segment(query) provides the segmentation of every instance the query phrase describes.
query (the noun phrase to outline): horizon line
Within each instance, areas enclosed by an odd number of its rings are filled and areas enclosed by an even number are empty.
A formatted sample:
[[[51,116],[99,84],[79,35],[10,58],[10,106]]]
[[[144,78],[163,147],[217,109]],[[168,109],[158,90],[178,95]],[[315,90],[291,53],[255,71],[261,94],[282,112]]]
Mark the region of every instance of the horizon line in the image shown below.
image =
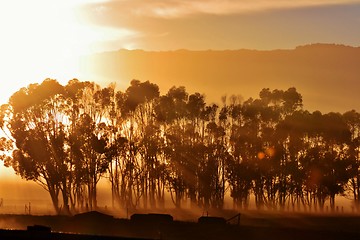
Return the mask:
[[[248,48],[218,49],[211,49],[213,48],[205,49],[195,49],[183,48],[164,50],[156,50],[146,49],[136,48],[132,49],[126,48],[120,48],[118,49],[95,52],[90,54],[85,54],[88,55],[111,52],[128,51],[132,51],[137,52],[135,51],[150,52],[180,52],[182,51],[187,52],[185,51],[194,52],[207,52],[212,51],[216,52],[225,51],[259,51],[263,52],[278,51],[287,51],[296,50],[300,48],[318,46],[330,46],[337,47],[352,48],[356,49],[360,48],[360,45],[357,46],[340,43],[334,43],[318,42],[316,43],[310,43],[294,46],[296,47],[288,48],[282,48],[264,49]]]

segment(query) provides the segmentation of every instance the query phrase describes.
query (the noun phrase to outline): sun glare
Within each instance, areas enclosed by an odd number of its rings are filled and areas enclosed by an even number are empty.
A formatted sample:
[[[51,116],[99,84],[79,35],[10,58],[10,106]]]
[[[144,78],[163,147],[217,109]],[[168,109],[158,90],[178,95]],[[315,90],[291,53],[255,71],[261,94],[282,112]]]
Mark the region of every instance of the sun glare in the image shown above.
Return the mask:
[[[26,86],[31,83],[43,81],[46,78],[53,78],[62,83],[66,83],[69,79],[82,77],[79,71],[79,59],[82,55],[91,53],[95,51],[94,47],[96,42],[105,41],[111,38],[111,33],[103,29],[96,29],[93,27],[82,24],[76,14],[76,9],[79,5],[96,1],[86,1],[82,0],[68,1],[59,1],[35,0],[31,1],[19,0],[1,2],[0,11],[0,62],[1,66],[0,77],[0,103],[6,102],[9,96],[20,88]]]
[[[80,68],[80,57],[84,55],[93,53],[100,50],[96,48],[99,42],[111,41],[123,36],[127,36],[129,32],[120,31],[83,24],[79,19],[77,8],[84,4],[88,4],[94,2],[101,2],[104,0],[69,0],[59,1],[37,0],[10,0],[0,2],[0,104],[6,103],[11,95],[22,87],[25,87],[32,83],[41,82],[47,78],[52,78],[58,80],[61,84],[66,84],[68,80],[75,78],[81,79],[90,75],[81,71],[85,71]],[[4,177],[15,176],[12,169],[6,169],[0,162],[1,176]]]

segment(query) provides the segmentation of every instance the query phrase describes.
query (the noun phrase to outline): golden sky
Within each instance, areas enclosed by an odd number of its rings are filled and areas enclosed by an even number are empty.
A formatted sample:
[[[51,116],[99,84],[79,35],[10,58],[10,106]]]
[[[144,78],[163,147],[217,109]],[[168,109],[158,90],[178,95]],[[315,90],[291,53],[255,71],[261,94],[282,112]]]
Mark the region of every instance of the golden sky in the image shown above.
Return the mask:
[[[203,0],[51,0],[1,0],[0,5],[0,102],[5,102],[10,95],[21,87],[34,82],[40,82],[48,77],[58,79],[62,84],[75,77],[80,78],[84,75],[79,69],[79,59],[81,55],[105,51],[111,51],[123,48],[131,49],[162,50],[189,49],[193,50],[214,49],[266,49],[291,48],[310,43],[335,43],[356,46],[360,46],[360,0]]]
[[[115,41],[98,43],[98,47],[103,49],[122,48],[135,48],[149,50],[172,50],[181,48],[192,49],[237,49],[241,48],[260,49],[293,48],[297,46],[316,42],[338,43],[355,46],[360,44],[360,31],[358,27],[360,23],[360,0],[354,0],[227,0],[161,0],[155,1],[143,0],[121,1],[112,0],[83,5],[79,10],[83,21],[94,26],[106,27],[123,31],[127,33]]]

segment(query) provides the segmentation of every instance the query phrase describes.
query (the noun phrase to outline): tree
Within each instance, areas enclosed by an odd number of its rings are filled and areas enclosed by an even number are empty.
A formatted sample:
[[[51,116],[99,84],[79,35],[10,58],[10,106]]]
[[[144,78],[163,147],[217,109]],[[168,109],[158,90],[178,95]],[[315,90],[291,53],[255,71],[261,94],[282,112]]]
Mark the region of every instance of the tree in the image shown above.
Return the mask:
[[[347,152],[347,145],[350,140],[350,132],[340,114],[334,113],[329,113],[324,115],[319,112],[314,112],[308,117],[307,134],[307,148],[301,157],[300,162],[304,169],[306,177],[306,188],[311,194],[312,202],[315,208],[319,207],[322,212],[325,202],[329,197],[331,210],[335,210],[335,197],[336,195],[344,192],[344,188],[349,179],[350,175],[349,171],[351,164],[345,153]],[[311,203],[311,200],[307,202]]]
[[[323,114],[318,111],[312,113],[302,110],[302,96],[293,87],[286,90],[271,90],[266,88],[261,91],[258,99],[251,98],[243,102],[239,97],[231,96],[229,104],[224,97],[221,110],[216,104],[208,105],[203,94],[197,93],[189,94],[184,87],[173,87],[164,95],[160,95],[158,85],[133,79],[125,92],[115,91],[114,83],[104,88],[92,82],[81,82],[76,79],[71,80],[64,87],[54,80],[47,79],[40,84],[32,84],[14,93],[7,104],[0,106],[0,126],[5,134],[0,139],[0,158],[18,174],[25,179],[35,181],[48,191],[57,213],[68,213],[97,208],[97,185],[101,178],[107,177],[111,184],[113,205],[122,208],[149,207],[165,207],[166,189],[175,206],[181,208],[183,202],[190,201],[191,206],[222,209],[228,188],[235,208],[246,209],[252,193],[257,208],[282,209],[286,207],[323,210],[327,200],[334,211],[336,196],[344,194],[345,190],[351,194],[357,207],[359,203],[360,116],[356,111],[349,111],[342,115],[338,113]]]
[[[186,104],[188,100],[188,94],[184,87],[172,87],[166,95],[160,97],[156,104],[155,109],[156,118],[161,130],[164,134],[163,139],[164,144],[163,149],[164,156],[167,163],[165,166],[164,173],[166,177],[166,185],[170,194],[170,196],[176,208],[180,208],[182,200],[185,198],[187,186],[193,181],[193,177],[190,173],[190,169],[187,163],[188,149],[184,140],[185,136],[184,136],[186,121]]]
[[[348,145],[349,147],[346,155],[351,162],[350,177],[348,184],[348,190],[352,196],[353,200],[358,211],[360,208],[360,170],[359,172],[360,166],[360,114],[354,110],[343,113],[344,120],[348,127],[352,136]]]
[[[65,140],[66,130],[64,125],[67,108],[62,95],[64,91],[63,87],[55,80],[47,79],[41,84],[32,84],[25,88],[20,89],[10,97],[6,116],[2,119],[8,121],[7,126],[16,147],[13,151],[11,158],[6,158],[5,165],[10,166],[23,178],[34,181],[40,185],[49,192],[55,210],[60,214],[61,210],[58,197],[61,191],[64,205],[66,213],[69,199],[66,190],[66,186],[69,176],[68,161],[66,153]]]

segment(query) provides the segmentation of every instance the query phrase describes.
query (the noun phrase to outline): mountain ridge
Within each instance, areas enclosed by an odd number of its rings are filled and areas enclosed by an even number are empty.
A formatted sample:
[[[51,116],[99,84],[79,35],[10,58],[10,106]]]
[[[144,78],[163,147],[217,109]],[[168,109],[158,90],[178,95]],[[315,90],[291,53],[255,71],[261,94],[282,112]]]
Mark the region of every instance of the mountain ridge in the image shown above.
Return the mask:
[[[248,48],[230,49],[211,49],[197,50],[182,48],[171,50],[155,50],[135,49],[131,49],[121,48],[117,50],[100,52],[100,53],[119,52],[123,51],[128,52],[150,52],[154,53],[169,52],[229,52],[246,51],[263,52],[284,51],[289,51],[305,49],[324,48],[332,47],[336,48],[349,49],[360,49],[360,46],[355,46],[342,44],[330,43],[310,43],[312,44],[307,44],[295,46],[294,48],[285,48],[263,49],[252,49]]]
[[[355,47],[338,44],[326,44],[318,43],[299,46],[293,49],[261,50],[242,49],[236,50],[213,50],[195,51],[182,49],[171,51],[120,50],[94,54],[82,60],[83,69],[91,69],[89,77],[97,82],[116,82],[124,90],[132,79],[147,80],[158,84],[163,94],[172,86],[185,86],[189,92],[199,92],[205,95],[208,102],[221,103],[221,95],[242,95],[244,99],[251,97],[256,98],[262,88],[279,89],[286,89],[293,86],[303,95],[304,103],[304,109],[312,111],[316,110],[342,112],[353,109],[360,110],[360,95],[357,89],[360,85],[360,47]]]

